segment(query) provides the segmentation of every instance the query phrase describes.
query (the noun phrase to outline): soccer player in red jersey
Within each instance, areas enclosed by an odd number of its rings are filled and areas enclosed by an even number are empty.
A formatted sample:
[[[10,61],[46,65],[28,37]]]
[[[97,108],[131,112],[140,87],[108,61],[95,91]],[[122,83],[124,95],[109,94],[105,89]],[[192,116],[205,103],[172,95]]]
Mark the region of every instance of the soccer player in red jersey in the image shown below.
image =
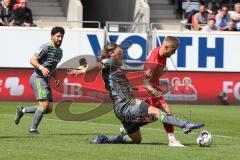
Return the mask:
[[[167,58],[169,58],[174,54],[177,49],[179,45],[179,41],[176,37],[168,36],[167,36],[161,46],[162,47],[158,47],[154,48],[147,59],[145,63],[144,70],[144,86],[148,93],[146,97],[146,102],[150,104],[152,106],[159,108],[164,111],[169,115],[173,115],[171,108],[166,102],[163,97],[164,93],[160,86],[159,79],[166,71],[166,64]],[[167,133],[169,141],[169,146],[183,147],[185,145],[183,145],[175,138],[173,126],[168,124],[164,124],[164,127]]]

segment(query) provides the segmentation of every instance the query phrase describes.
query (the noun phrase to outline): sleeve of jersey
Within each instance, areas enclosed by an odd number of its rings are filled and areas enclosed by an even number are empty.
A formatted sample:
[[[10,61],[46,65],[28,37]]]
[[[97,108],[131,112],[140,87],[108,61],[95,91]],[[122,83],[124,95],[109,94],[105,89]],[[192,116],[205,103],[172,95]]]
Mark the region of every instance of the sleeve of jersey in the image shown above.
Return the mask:
[[[41,45],[40,48],[33,54],[39,59],[40,59],[45,55],[47,54],[47,50],[48,46],[45,44]]]
[[[153,53],[151,51],[150,55],[146,60],[144,66],[144,79],[149,80],[152,78],[152,70],[153,70],[155,65],[154,64],[155,57]]]
[[[150,56],[146,59],[144,66],[144,70],[146,73],[146,70],[151,69],[152,69],[156,66],[155,62],[155,58],[156,58],[155,54],[152,52],[151,54],[150,52]]]

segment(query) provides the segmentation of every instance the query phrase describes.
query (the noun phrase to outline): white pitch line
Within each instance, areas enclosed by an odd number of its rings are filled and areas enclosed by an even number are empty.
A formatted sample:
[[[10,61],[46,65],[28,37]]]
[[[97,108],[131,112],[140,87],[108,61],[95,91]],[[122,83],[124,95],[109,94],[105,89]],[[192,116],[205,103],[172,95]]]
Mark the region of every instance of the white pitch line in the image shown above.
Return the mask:
[[[102,123],[98,123],[83,121],[78,122],[76,121],[64,121],[59,119],[55,119],[45,118],[43,119],[46,120],[58,122],[65,122],[69,124],[78,124],[80,123],[92,125],[98,125],[107,126],[116,127],[120,128],[120,125],[110,124]],[[223,135],[219,135],[213,134],[214,137],[228,138],[232,139],[236,139],[240,140],[240,138],[238,137],[227,136]],[[152,128],[144,127],[140,129],[147,130],[158,131],[162,131],[164,132],[165,130],[158,128]],[[4,114],[0,114],[1,115],[3,115],[7,117],[15,117],[14,115]],[[27,116],[25,116],[25,118],[32,119],[31,117]],[[189,134],[197,134],[197,132],[192,132]],[[180,131],[176,131],[174,132],[179,132],[183,133]]]

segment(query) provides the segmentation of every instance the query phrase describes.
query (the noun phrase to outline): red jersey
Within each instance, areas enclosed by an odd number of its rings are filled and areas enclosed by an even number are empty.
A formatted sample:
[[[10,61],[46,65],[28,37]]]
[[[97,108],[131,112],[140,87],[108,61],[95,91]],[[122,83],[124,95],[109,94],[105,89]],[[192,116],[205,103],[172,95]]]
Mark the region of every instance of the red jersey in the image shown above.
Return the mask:
[[[181,88],[183,89],[182,90],[183,94],[185,94],[189,95],[196,94],[194,89],[190,86],[185,86]]]
[[[166,65],[166,57],[160,57],[159,55],[159,51],[160,47],[158,47],[153,50],[152,51],[146,61],[144,67],[144,75],[149,81],[154,88],[160,91],[162,91],[160,85],[159,79],[162,74],[162,71],[163,69]],[[156,97],[150,92],[149,91],[145,97],[145,101],[151,105],[157,107],[159,107],[162,106],[160,105],[165,103],[165,101],[163,97]],[[152,73],[150,74],[147,73],[148,68],[149,69],[151,69]]]
[[[150,76],[147,74],[147,70],[150,69],[152,70],[152,73],[150,77],[147,77],[151,80],[149,82],[155,87],[159,87],[159,79],[161,75],[163,68],[166,67],[166,59],[168,58],[164,57],[160,57],[159,55],[159,51],[160,47],[155,48],[152,52],[151,52],[149,57],[147,59],[144,66],[144,76]]]

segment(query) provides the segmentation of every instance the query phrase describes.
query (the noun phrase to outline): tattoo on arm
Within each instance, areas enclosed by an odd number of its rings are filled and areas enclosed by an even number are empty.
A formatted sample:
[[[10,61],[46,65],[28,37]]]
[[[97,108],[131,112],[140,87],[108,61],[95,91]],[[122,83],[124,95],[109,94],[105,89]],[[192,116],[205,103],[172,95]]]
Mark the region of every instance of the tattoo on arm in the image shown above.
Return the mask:
[[[154,95],[155,95],[159,92],[154,88],[153,88],[152,84],[150,82],[151,78],[153,75],[152,76],[153,71],[150,69],[149,68],[146,72],[146,74],[144,76],[144,83],[143,81],[144,85],[145,89],[146,89],[152,93]]]

